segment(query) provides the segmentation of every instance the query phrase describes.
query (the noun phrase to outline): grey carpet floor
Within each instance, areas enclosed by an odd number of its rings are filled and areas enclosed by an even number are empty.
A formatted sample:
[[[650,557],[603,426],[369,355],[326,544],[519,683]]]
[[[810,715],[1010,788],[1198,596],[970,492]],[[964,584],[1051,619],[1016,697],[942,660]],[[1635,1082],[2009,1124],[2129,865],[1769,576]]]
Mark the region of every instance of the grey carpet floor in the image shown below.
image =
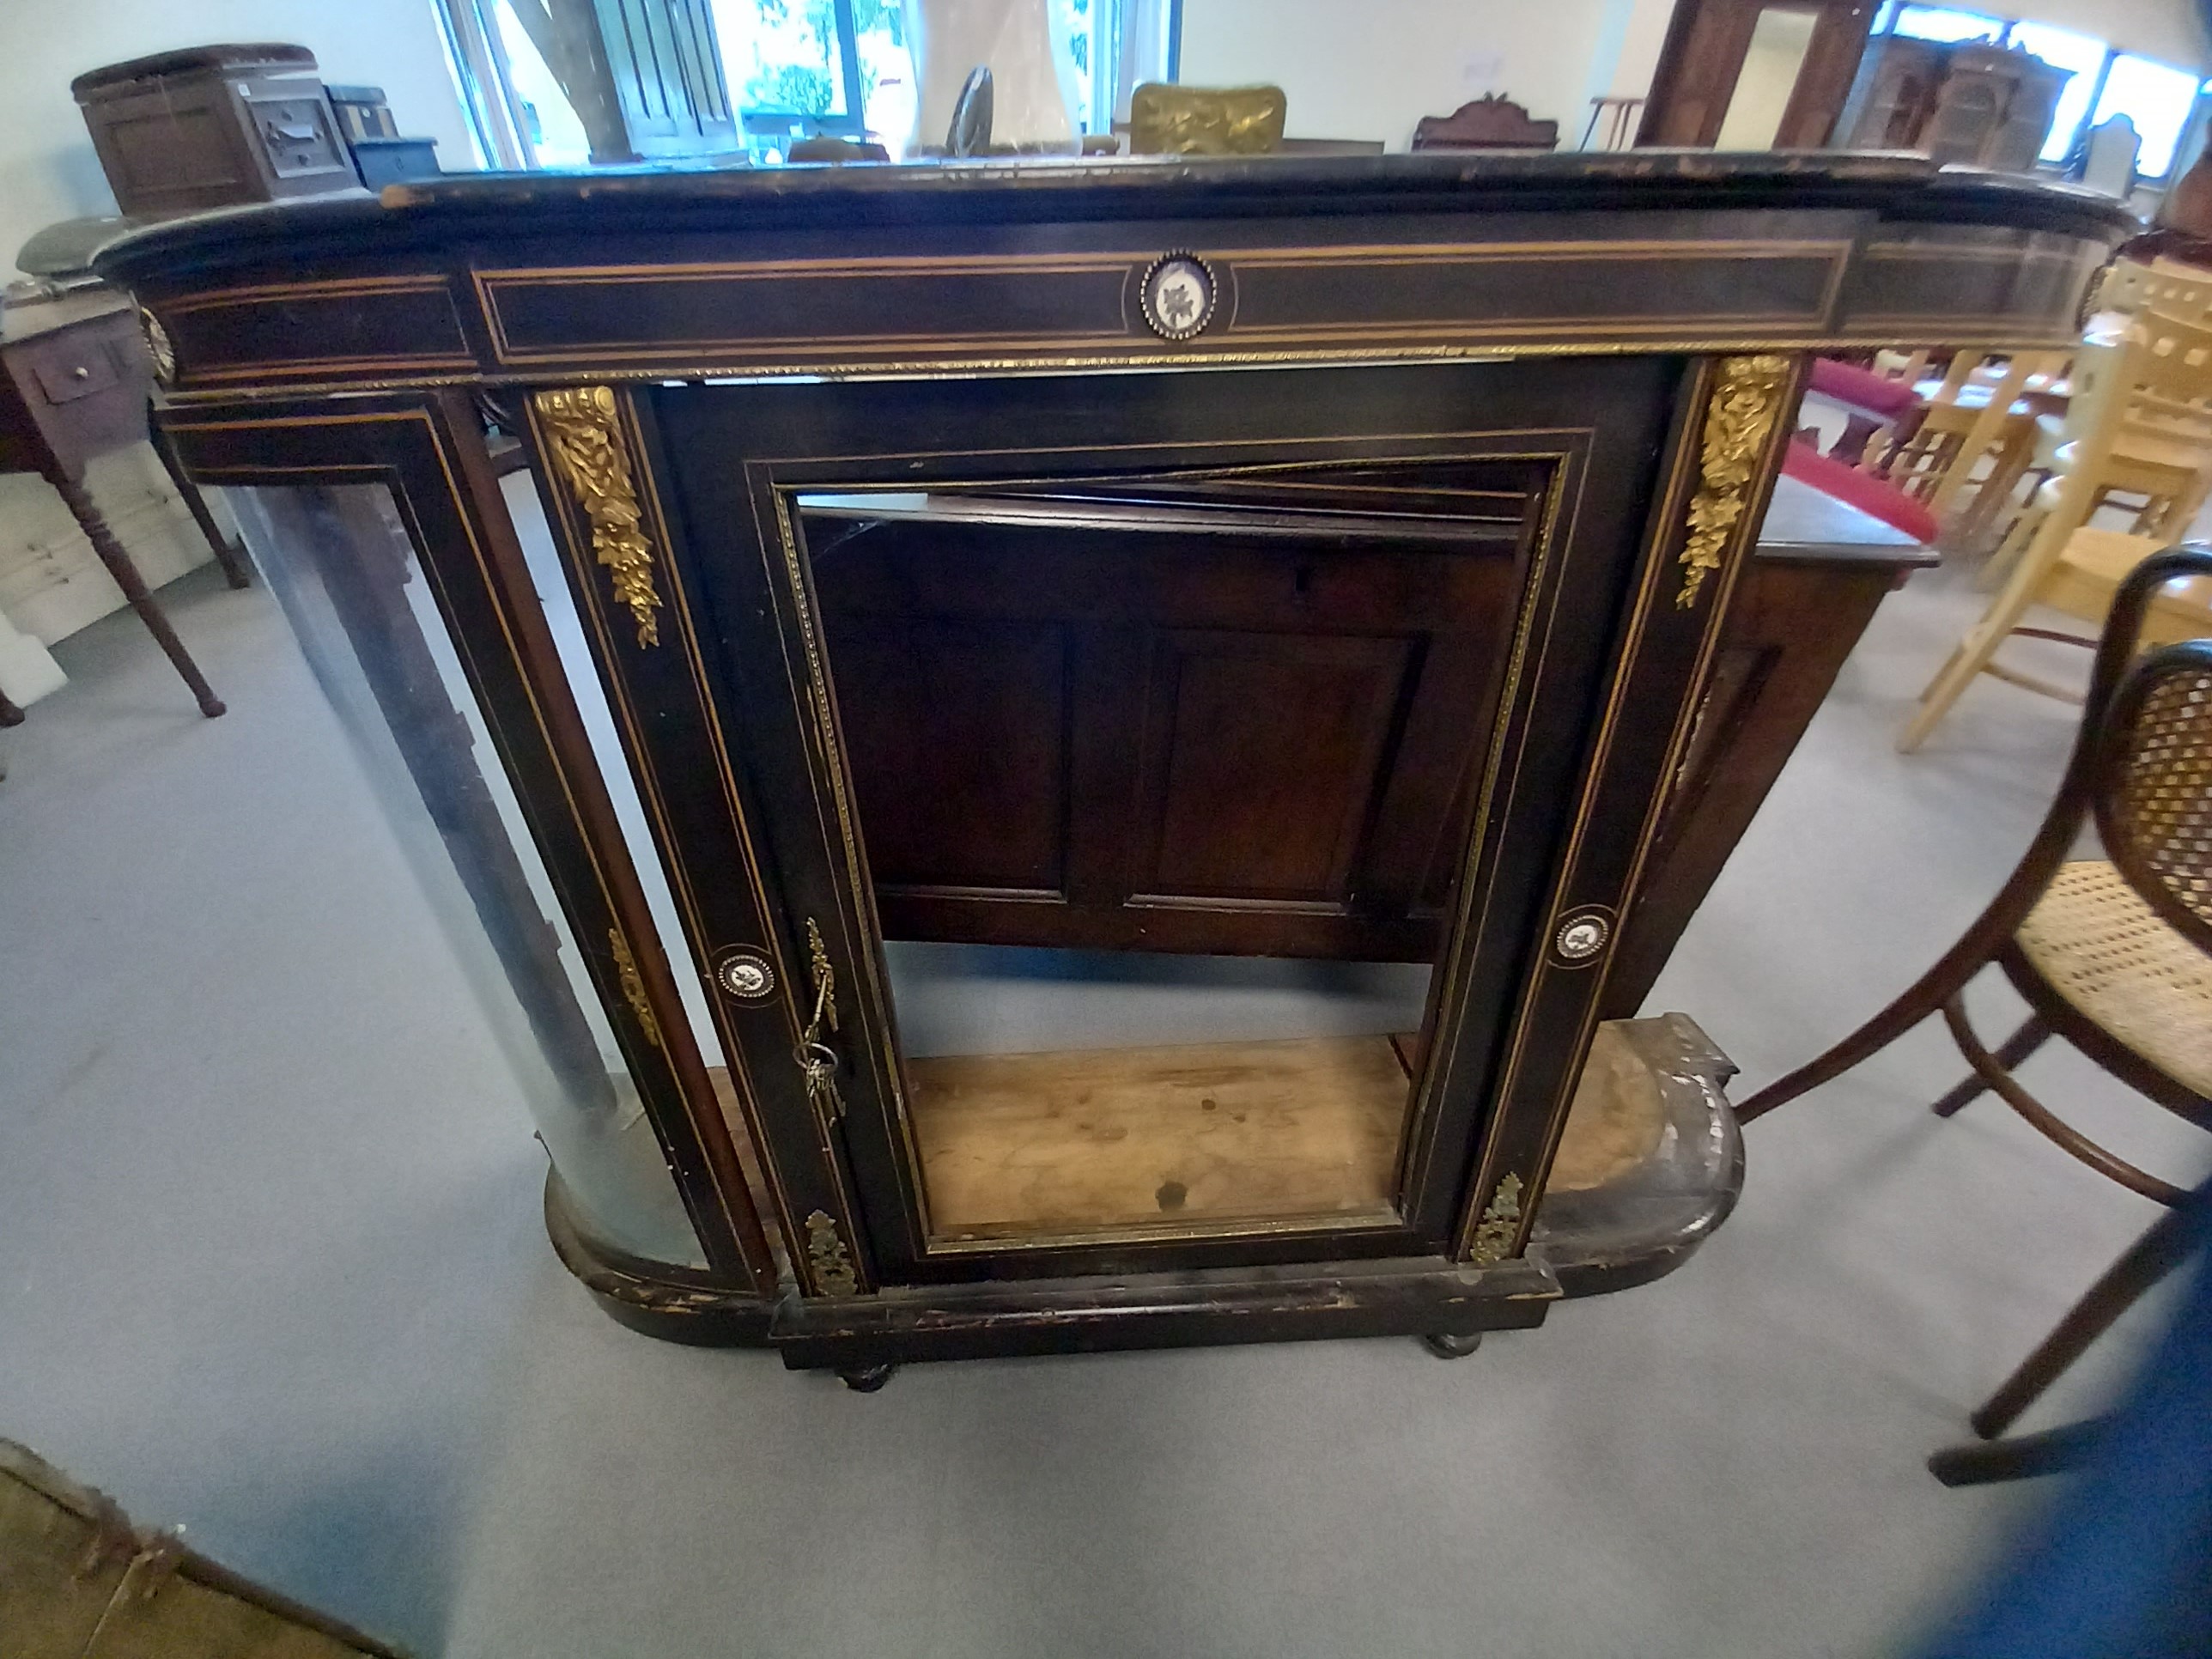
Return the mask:
[[[2071,1162],[1986,1100],[1946,1125],[1923,1109],[1961,1069],[1934,1026],[1749,1133],[1749,1184],[1736,1217],[1676,1276],[1633,1293],[1557,1307],[1548,1324],[1446,1364],[1403,1340],[911,1367],[871,1398],[752,1353],[686,1351],[625,1333],[599,1315],[550,1257],[536,1213],[542,1155],[449,953],[266,594],[228,592],[201,572],[167,595],[232,714],[208,723],[127,615],[96,624],[58,651],[75,681],[0,740],[0,1427],[246,1571],[428,1654],[465,1656],[1854,1656],[1891,1652],[1951,1602],[2050,1486],[1947,1492],[1921,1463],[2154,1211]],[[1954,581],[1923,577],[1889,601],[1652,999],[1694,1015],[1759,1084],[1836,1037],[1919,970],[1994,890],[2040,815],[2070,736],[2071,711],[1985,681],[1917,758],[1889,750],[1908,700],[1979,602]],[[2178,1180],[2206,1166],[2205,1144],[2069,1054],[2049,1053],[2027,1073],[2089,1128]],[[2147,1308],[2036,1413],[2037,1424],[2079,1415],[2117,1388],[2157,1313]],[[2014,1011],[1994,986],[1977,997],[1993,1031]]]

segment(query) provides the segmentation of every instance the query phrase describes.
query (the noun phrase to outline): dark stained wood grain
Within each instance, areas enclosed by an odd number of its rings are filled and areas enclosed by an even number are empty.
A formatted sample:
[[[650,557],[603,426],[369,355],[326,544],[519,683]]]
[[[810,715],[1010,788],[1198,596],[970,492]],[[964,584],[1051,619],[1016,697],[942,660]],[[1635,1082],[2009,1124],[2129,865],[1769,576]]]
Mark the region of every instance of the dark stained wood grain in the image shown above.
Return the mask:
[[[879,894],[947,888],[1058,894],[1063,884],[1066,818],[1068,629],[1054,624],[852,618],[833,637],[839,707]]]
[[[1506,349],[1690,350],[1726,343],[1814,346],[1889,327],[1886,340],[2061,344],[2074,333],[2072,276],[2094,269],[2132,225],[2117,206],[2014,179],[1940,174],[1912,158],[1823,155],[1691,157],[1644,153],[1540,157],[1441,153],[1367,157],[1160,158],[1142,162],[746,169],[675,176],[442,179],[364,199],[298,203],[145,230],[102,250],[100,269],[134,288],[177,343],[180,396],[249,384],[432,384],[457,374],[494,379],[782,374],[1052,363],[1316,362]],[[1144,321],[1137,291],[1153,259],[1178,247],[1201,254],[1215,276],[1217,304],[1197,335],[1170,343]],[[1923,287],[1863,270],[1882,248],[1929,256],[1990,247],[1996,270]],[[2045,249],[2068,268],[2050,281],[2002,282],[2003,268]]]
[[[1683,933],[1765,799],[1879,605],[1900,577],[1895,564],[1766,556],[1753,562],[1730,614],[1692,744],[1672,789],[1648,877],[1624,927],[1601,1004],[1608,1018],[1637,1013]]]
[[[1237,530],[1261,510],[1214,505],[1209,534],[1135,516],[1125,528],[1051,528],[1023,514],[1085,513],[1085,497],[972,498],[970,520],[812,520],[817,591],[879,909],[888,938],[1420,961],[1434,957],[1471,799],[1465,788],[1506,645],[1513,569],[1528,507],[1525,467],[1462,465],[1455,482],[1431,463],[1406,480],[1418,502],[1450,501],[1463,516],[1457,544],[1419,541],[1391,517],[1329,518],[1330,534],[1296,533],[1296,520],[1276,515],[1265,536]],[[1328,473],[1275,478],[1277,490],[1322,490],[1331,508],[1389,498],[1392,470],[1369,467],[1348,482]],[[1154,485],[1151,512],[1187,511],[1219,490]],[[939,514],[963,512],[962,495],[931,497]]]

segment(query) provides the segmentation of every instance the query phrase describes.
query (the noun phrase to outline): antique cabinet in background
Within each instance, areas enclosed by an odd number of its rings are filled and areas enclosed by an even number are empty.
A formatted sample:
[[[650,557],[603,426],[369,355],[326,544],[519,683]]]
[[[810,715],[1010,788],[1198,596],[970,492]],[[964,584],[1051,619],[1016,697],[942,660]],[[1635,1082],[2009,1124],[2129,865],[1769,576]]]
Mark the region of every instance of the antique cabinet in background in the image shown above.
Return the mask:
[[[2021,50],[2001,48],[1978,42],[1948,43],[1888,35],[1867,56],[1839,130],[1838,143],[1854,149],[1920,150],[1939,162],[2024,173],[2033,170],[2070,74]]]
[[[169,378],[163,418],[195,476],[225,486],[474,970],[556,1160],[547,1216],[561,1255],[617,1318],[688,1340],[761,1341],[866,1385],[900,1358],[1399,1331],[1450,1346],[1669,1270],[1725,1216],[1741,1176],[1717,1054],[1679,1017],[1600,1025],[1622,930],[1669,847],[1669,793],[1699,769],[1700,713],[1809,349],[1832,343],[2057,343],[2122,222],[2074,196],[1896,161],[1440,156],[477,179],[161,228],[108,249],[102,271],[135,288]],[[1719,723],[1751,704],[1733,666]]]

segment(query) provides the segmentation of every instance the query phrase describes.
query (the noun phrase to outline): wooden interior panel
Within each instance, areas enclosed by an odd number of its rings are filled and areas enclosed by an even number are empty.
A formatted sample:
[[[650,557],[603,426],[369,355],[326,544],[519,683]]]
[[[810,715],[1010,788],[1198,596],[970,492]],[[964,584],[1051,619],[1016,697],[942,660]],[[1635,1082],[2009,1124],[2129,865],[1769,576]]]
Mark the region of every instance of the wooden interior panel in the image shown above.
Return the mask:
[[[1457,476],[1431,465],[1406,482],[1427,517],[1395,520],[1375,510],[1393,498],[1382,469],[1330,475],[1313,489],[1328,513],[1364,512],[1366,533],[1277,508],[1245,510],[1246,481],[1210,485],[1202,503],[1226,528],[1209,531],[1157,486],[1130,485],[1117,496],[1009,497],[1022,513],[1137,514],[1133,522],[1047,524],[933,518],[806,520],[837,702],[887,938],[1384,960],[1427,960],[1438,947],[1443,898],[1460,866],[1468,791],[1504,656],[1528,520],[1526,467]],[[1466,529],[1438,528],[1438,514],[1455,510]]]
[[[1139,881],[1146,899],[1177,895],[1342,903],[1412,654],[1407,641],[1330,635],[1177,631],[1158,642],[1151,690],[1147,751],[1157,757],[1147,781],[1145,826],[1150,854]]]
[[[841,719],[876,883],[886,890],[931,887],[1058,893],[1062,881],[1066,814],[1066,641],[1064,629],[1048,624],[976,623],[919,618],[902,623],[848,617],[830,629],[830,647],[837,669]]]

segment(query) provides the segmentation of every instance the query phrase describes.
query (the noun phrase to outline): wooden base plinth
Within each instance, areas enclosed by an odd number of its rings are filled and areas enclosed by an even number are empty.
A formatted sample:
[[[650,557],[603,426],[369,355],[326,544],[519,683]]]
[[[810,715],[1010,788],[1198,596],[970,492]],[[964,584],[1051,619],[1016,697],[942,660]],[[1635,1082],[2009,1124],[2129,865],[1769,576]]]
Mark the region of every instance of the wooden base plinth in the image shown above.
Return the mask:
[[[1727,1217],[1742,1182],[1741,1145],[1721,1087],[1734,1068],[1686,1018],[1668,1016],[1600,1027],[1524,1258],[1480,1269],[1437,1258],[1344,1261],[889,1288],[867,1297],[766,1298],[696,1271],[638,1261],[592,1241],[576,1224],[556,1175],[548,1179],[547,1218],[557,1253],[612,1316],[630,1328],[681,1342],[775,1346],[788,1365],[872,1376],[879,1367],[913,1360],[1389,1334],[1456,1338],[1540,1324],[1553,1300],[1629,1288],[1670,1273]],[[970,1203],[971,1224],[1028,1230],[1108,1213],[1156,1223],[1162,1170],[1188,1170],[1185,1205],[1311,1204],[1343,1193],[1387,1192],[1408,1090],[1408,1040],[1373,1037],[909,1061],[917,1128],[935,1203]],[[1337,1093],[1296,1088],[1328,1080]]]
[[[908,1061],[909,1099],[936,1236],[945,1243],[1090,1231],[1177,1220],[1200,1223],[1312,1218],[1348,1224],[1395,1222],[1393,1198],[1411,1091],[1412,1038],[1376,1036],[948,1057]],[[1656,1083],[1613,1024],[1596,1036],[1547,1189],[1556,1192],[1599,1188],[1635,1167],[1659,1144],[1664,1115]]]

